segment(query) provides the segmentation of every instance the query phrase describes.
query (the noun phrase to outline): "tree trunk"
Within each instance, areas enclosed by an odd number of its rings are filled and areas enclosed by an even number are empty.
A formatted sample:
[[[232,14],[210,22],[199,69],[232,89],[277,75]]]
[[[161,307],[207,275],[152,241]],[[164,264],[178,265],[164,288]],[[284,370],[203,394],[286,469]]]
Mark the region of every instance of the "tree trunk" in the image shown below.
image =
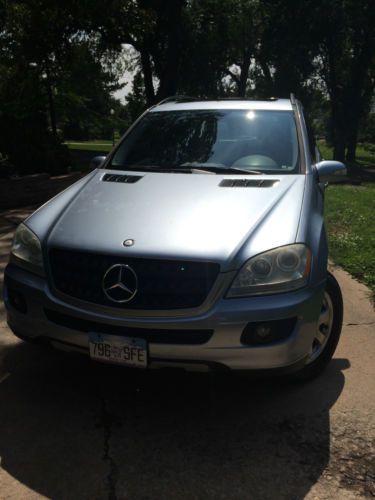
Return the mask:
[[[274,81],[271,72],[270,68],[267,62],[263,57],[259,57],[259,58],[258,62],[260,66],[264,76],[265,82],[265,93],[269,96],[273,95],[274,87]]]
[[[356,152],[358,133],[358,127],[356,127],[356,129],[352,131],[347,143],[347,148],[346,159],[348,162],[352,162],[352,163],[356,161]]]
[[[344,96],[341,88],[336,87],[332,87],[330,94],[331,113],[332,125],[333,158],[333,159],[338,161],[345,162],[345,150],[347,143],[347,120],[345,114]]]
[[[167,45],[165,55],[165,61],[160,76],[160,83],[157,95],[158,99],[163,99],[177,93],[178,83],[178,75],[180,58],[180,54],[182,38],[182,11],[185,4],[185,0],[169,0],[167,7],[167,13],[163,12],[167,17]]]
[[[52,133],[55,140],[57,140],[57,134],[56,115],[54,102],[53,91],[50,74],[50,71],[49,66],[47,60],[45,64],[46,80],[46,86],[49,106],[49,110],[50,122]]]
[[[149,53],[145,48],[140,50],[141,59],[141,63],[144,83],[145,87],[145,91],[147,103],[148,107],[155,103],[155,93],[153,83],[153,78],[150,57]]]
[[[251,53],[248,51],[244,53],[244,57],[241,66],[241,72],[238,84],[238,93],[239,97],[245,97],[246,93],[247,83],[249,72],[251,61]]]
[[[345,160],[345,140],[341,137],[336,139],[334,144],[333,159],[339,161],[344,162]]]

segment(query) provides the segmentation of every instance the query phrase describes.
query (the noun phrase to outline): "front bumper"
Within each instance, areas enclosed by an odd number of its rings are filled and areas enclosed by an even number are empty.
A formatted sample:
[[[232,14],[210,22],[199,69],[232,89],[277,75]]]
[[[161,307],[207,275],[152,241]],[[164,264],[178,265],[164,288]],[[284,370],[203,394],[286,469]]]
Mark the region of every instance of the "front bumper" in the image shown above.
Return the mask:
[[[117,334],[135,337],[139,336],[148,338],[150,367],[169,366],[182,366],[189,369],[199,369],[209,366],[219,366],[233,369],[262,370],[286,369],[303,364],[310,351],[314,337],[323,297],[325,282],[314,288],[308,287],[297,291],[281,294],[238,299],[217,299],[208,310],[187,316],[173,315],[169,311],[168,316],[129,316],[124,312],[87,308],[63,301],[52,294],[45,279],[35,275],[13,264],[8,264],[5,273],[4,300],[8,313],[7,318],[9,326],[17,336],[30,340],[47,341],[60,348],[88,353],[88,333],[93,328]],[[287,338],[256,347],[244,345],[240,340],[243,331],[249,322],[264,322],[296,317],[296,324]],[[9,290],[19,292],[26,301],[27,313],[22,312],[12,305],[9,299]],[[206,340],[193,341],[194,332],[212,332]],[[174,332],[171,336],[166,335],[166,341],[156,337],[155,331]]]

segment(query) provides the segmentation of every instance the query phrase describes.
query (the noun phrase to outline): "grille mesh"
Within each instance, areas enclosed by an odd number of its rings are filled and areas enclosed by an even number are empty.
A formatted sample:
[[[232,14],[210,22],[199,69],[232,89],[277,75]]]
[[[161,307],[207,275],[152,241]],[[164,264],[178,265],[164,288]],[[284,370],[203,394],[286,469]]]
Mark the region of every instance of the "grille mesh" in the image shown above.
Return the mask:
[[[214,263],[128,258],[121,256],[105,255],[55,248],[50,250],[49,255],[50,270],[54,287],[60,292],[75,298],[94,303],[124,309],[158,309],[162,310],[197,307],[202,304],[210,291],[219,272],[219,265]],[[112,265],[120,263],[130,265],[137,275],[138,281],[138,292],[131,301],[120,304],[109,300],[104,293],[102,287],[102,281],[105,273]]]

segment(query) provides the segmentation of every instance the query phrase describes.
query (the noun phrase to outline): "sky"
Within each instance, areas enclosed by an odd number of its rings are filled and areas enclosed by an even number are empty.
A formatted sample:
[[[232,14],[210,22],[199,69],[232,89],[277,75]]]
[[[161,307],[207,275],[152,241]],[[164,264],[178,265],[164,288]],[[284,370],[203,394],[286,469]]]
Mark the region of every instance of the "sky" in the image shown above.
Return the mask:
[[[133,78],[135,71],[133,70],[125,70],[122,78],[120,78],[120,83],[126,83],[126,85],[120,90],[113,93],[114,97],[120,100],[124,105],[126,102],[126,98],[127,94],[131,91]],[[128,66],[132,66],[132,61],[136,56],[137,52],[135,50],[132,46],[128,44],[123,44],[123,55],[124,61],[129,61]]]
[[[131,91],[132,82],[133,78],[133,72],[126,71],[124,74],[123,78],[120,79],[120,83],[122,83],[126,82],[126,85],[121,89],[117,91],[113,94],[116,99],[119,99],[124,105],[126,102],[126,98],[127,94]]]

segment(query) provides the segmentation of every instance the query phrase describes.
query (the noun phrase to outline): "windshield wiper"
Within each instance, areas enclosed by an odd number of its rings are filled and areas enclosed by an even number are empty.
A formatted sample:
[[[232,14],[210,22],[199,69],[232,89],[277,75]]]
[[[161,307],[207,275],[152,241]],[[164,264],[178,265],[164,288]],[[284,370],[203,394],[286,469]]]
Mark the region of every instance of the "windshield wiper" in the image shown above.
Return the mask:
[[[157,165],[138,165],[136,164],[128,166],[118,165],[112,165],[108,167],[109,169],[129,171],[148,171],[166,173],[184,173],[205,172],[227,174],[231,174],[238,173],[250,175],[267,175],[263,172],[235,167],[228,167],[219,165],[191,162],[193,163],[183,163],[176,167],[164,167]]]
[[[120,166],[121,165],[115,166],[112,165],[108,168],[116,170],[133,171],[147,171],[167,173],[193,173],[194,169],[189,168],[175,167],[177,168],[167,167],[166,168],[156,165],[142,165]]]
[[[244,168],[232,167],[211,164],[197,163],[193,162],[191,163],[185,163],[181,164],[181,167],[190,167],[197,170],[219,173],[228,173],[230,174],[238,172],[250,175],[267,175],[263,172],[252,170],[248,170]]]

